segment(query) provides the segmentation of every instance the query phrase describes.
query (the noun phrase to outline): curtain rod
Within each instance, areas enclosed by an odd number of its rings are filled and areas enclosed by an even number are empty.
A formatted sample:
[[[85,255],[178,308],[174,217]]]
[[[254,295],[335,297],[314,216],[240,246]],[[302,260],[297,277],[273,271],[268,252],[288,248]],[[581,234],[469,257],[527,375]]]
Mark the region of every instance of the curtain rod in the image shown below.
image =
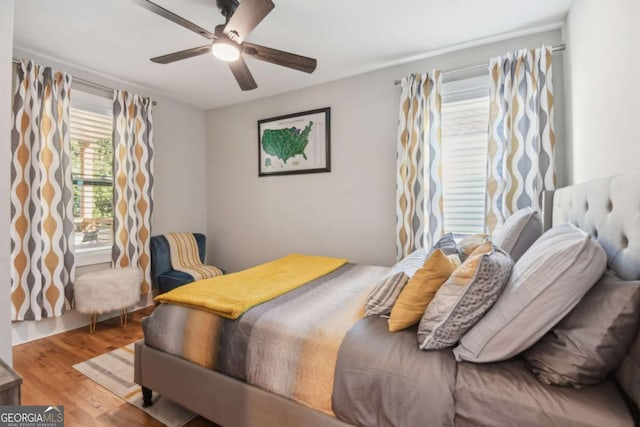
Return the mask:
[[[115,89],[108,86],[97,83],[79,78],[74,77],[73,76],[72,81],[76,81],[83,84],[97,88],[103,90],[113,92],[115,91]],[[13,61],[12,59],[13,64],[19,64],[20,60],[14,58]],[[152,101],[152,105],[157,105],[157,101]]]
[[[475,69],[480,68],[489,67],[489,61],[484,61],[476,63],[442,70],[442,74],[456,73]],[[560,52],[565,50],[565,44],[560,44],[551,47],[552,53]],[[401,84],[401,80],[395,80],[394,83],[396,86]]]

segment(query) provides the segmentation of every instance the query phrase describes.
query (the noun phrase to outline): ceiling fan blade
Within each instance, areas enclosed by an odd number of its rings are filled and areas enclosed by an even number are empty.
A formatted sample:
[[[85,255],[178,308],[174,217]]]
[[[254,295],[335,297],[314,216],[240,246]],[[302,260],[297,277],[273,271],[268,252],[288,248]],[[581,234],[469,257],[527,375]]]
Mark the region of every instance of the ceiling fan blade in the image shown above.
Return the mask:
[[[246,63],[241,56],[239,59],[233,62],[229,62],[228,64],[241,89],[245,91],[251,90],[257,88],[257,85]]]
[[[151,58],[151,61],[157,63],[162,64],[166,64],[189,58],[205,54],[211,52],[211,44],[198,47],[184,50],[157,57]]]
[[[243,50],[243,54],[247,56],[274,64],[290,68],[308,73],[312,73],[316,69],[317,63],[316,59],[311,58],[279,50],[246,42],[242,44]]]
[[[268,14],[275,6],[271,0],[242,0],[237,8],[227,23],[224,29],[224,33],[237,43],[240,44],[247,36]]]
[[[190,30],[202,36],[211,40],[215,40],[217,38],[214,34],[190,21],[189,21],[174,13],[148,0],[135,0],[139,5],[150,11]]]

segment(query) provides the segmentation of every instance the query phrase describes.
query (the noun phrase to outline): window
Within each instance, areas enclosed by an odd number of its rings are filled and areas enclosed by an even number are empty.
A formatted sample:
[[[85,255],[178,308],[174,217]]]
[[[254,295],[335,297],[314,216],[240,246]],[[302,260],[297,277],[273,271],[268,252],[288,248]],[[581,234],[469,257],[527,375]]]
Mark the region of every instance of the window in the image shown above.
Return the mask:
[[[453,233],[458,236],[485,232],[486,167],[487,163],[489,104],[489,78],[484,76],[456,81],[442,84],[442,133],[443,199],[444,231]]]
[[[74,90],[70,113],[70,127],[72,162],[73,208],[75,240],[75,253],[80,254],[99,251],[109,253],[113,242],[113,188],[112,165],[112,117],[105,99]],[[107,258],[94,261],[99,262],[109,261]],[[79,261],[78,265],[92,263]]]

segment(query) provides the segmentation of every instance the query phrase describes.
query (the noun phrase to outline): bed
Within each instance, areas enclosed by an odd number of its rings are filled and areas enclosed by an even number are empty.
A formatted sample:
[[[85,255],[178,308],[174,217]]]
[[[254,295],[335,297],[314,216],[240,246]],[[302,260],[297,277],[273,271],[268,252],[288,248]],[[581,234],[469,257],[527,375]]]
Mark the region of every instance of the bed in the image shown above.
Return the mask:
[[[374,281],[389,270],[384,267],[347,264],[325,276],[273,300],[252,308],[237,320],[221,319],[205,311],[164,303],[144,322],[145,339],[135,344],[135,381],[143,387],[143,393],[149,400],[152,390],[223,426],[301,426],[396,425],[470,426],[475,425],[523,425],[630,426],[637,422],[637,405],[640,400],[640,338],[636,338],[617,375],[598,385],[582,388],[548,386],[538,381],[517,357],[504,362],[479,364],[455,361],[451,350],[421,351],[416,347],[416,328],[392,334],[387,332],[385,320],[379,317],[364,317],[362,305]],[[629,278],[640,280],[640,173],[636,172],[561,189],[545,195],[544,212],[545,228],[569,221],[591,234],[601,243],[609,258],[609,267]]]

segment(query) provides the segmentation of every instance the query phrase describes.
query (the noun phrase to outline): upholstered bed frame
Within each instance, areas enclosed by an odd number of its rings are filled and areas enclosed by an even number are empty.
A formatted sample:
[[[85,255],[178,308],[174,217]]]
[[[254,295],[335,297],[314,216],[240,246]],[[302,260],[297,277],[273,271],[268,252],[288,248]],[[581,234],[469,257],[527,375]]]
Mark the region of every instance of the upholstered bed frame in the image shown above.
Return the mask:
[[[150,390],[165,396],[203,416],[225,427],[244,426],[347,426],[348,424],[279,396],[147,346],[141,340],[136,344],[135,359],[135,382],[141,385],[148,396]],[[610,267],[625,280],[640,280],[640,171],[563,188],[545,195],[544,210],[545,229],[564,222],[570,222],[592,234],[601,244],[607,253]],[[640,394],[640,339],[636,339],[617,376],[618,381],[636,417]]]
[[[553,206],[552,211],[544,217],[551,217],[551,225],[569,222],[590,233],[606,251],[609,261],[609,267],[625,280],[640,280],[640,171],[601,179],[586,183],[563,188],[551,193],[552,203],[546,202],[545,206]]]

